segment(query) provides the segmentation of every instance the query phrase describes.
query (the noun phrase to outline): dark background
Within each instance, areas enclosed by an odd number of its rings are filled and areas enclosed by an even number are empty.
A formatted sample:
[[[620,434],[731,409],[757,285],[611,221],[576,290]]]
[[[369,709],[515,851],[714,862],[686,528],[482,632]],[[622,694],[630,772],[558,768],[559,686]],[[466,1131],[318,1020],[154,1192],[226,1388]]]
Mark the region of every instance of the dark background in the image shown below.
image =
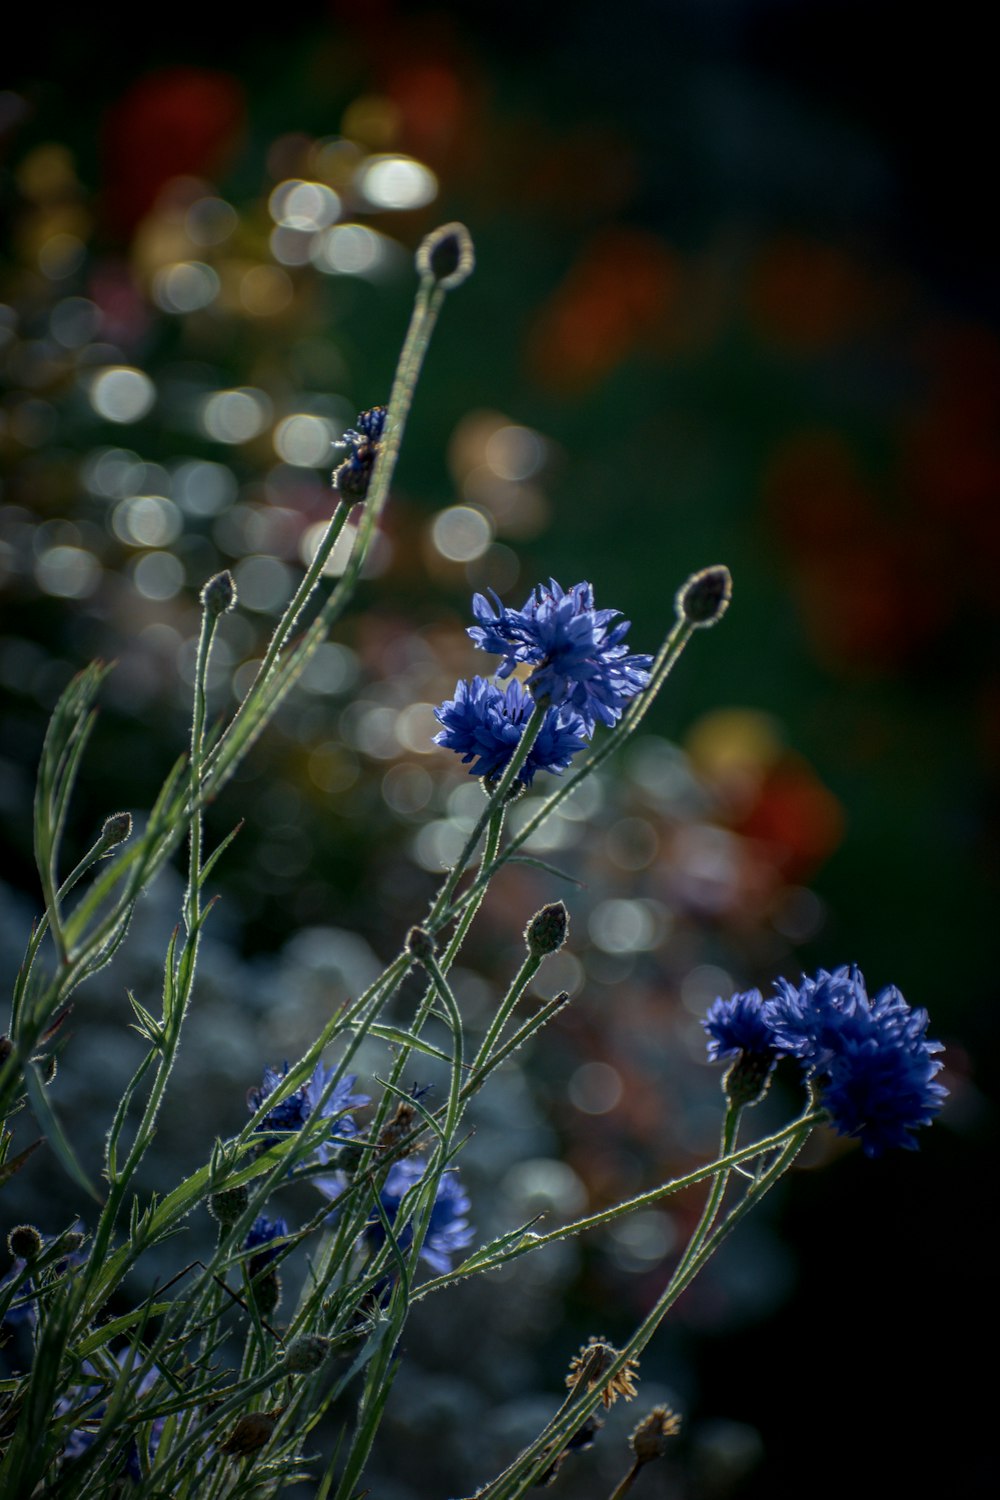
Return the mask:
[[[329,508],[325,469],[276,463],[270,426],[286,412],[321,410],[335,426],[385,396],[413,288],[407,252],[434,223],[461,217],[477,241],[478,272],[447,304],[408,432],[387,524],[392,556],[343,633],[369,707],[440,701],[459,673],[482,668],[461,645],[470,585],[503,584],[516,604],[540,577],[593,578],[599,599],[628,613],[635,649],[656,649],[678,584],[695,566],[726,560],[736,580],[730,617],[691,647],[652,723],[657,755],[675,743],[692,796],[650,790],[638,760],[612,782],[594,819],[609,848],[654,828],[657,858],[587,856],[588,891],[569,897],[582,991],[559,1035],[527,1064],[535,1158],[569,1160],[592,1204],[651,1183],[703,1145],[709,1085],[680,1084],[666,1052],[692,1034],[683,978],[699,966],[746,985],[848,960],[929,1010],[946,1052],[951,1104],[918,1153],[873,1163],[827,1144],[708,1288],[687,1298],[649,1373],[684,1409],[688,1431],[670,1475],[645,1474],[647,1493],[765,1495],[986,1489],[986,1387],[965,1373],[993,1304],[983,1176],[993,1161],[996,988],[988,943],[996,906],[998,443],[993,78],[969,5],[927,15],[888,4],[653,1],[622,6],[308,5],[259,23],[194,7],[165,12],[155,45],[116,25],[53,26],[11,77],[2,104],[5,264],[0,300],[18,311],[4,355],[3,789],[8,840],[4,954],[37,900],[30,863],[30,787],[45,715],[65,675],[95,654],[117,659],[73,834],[81,840],[111,810],[143,807],[185,737],[176,655],[194,632],[196,588],[215,568],[266,555],[297,565],[299,532]],[[313,695],[285,716],[218,809],[218,833],[251,805],[225,885],[213,984],[218,1007],[186,1085],[196,1103],[222,1078],[233,1099],[297,1039],[274,1016],[295,929],[351,929],[386,958],[431,889],[414,830],[448,808],[411,770],[458,785],[455,768],[377,742],[343,717],[344,697]],[[427,1380],[403,1383],[392,1455],[378,1459],[385,1496],[442,1496],[489,1477],[489,1463],[438,1436],[474,1421],[462,1390],[478,1390],[481,1413],[559,1388],[567,1352],[591,1332],[623,1337],[660,1273],[589,1250],[548,1284],[504,1372],[458,1371],[446,1336],[424,1330]],[[256,312],[242,294],[248,269],[275,266],[267,198],[279,181],[317,176],[321,143],[338,139],[423,161],[438,176],[437,200],[413,211],[381,211],[343,191],[344,217],[384,235],[380,276],[333,275],[287,262]],[[195,459],[228,465],[238,517],[187,511],[183,533],[161,544],[184,564],[174,593],[110,519],[121,496],[87,486],[99,455],[120,447],[168,470]],[[274,421],[252,442],[223,448],[185,415],[211,389],[251,386],[271,397]],[[121,975],[66,1049],[64,1106],[91,1117],[98,1104],[72,1070],[119,1049]],[[591,910],[599,901],[649,901],[670,928],[665,944],[633,962],[601,943]],[[481,985],[505,970],[524,919],[552,890],[521,874],[473,947]],[[151,414],[128,426],[103,421],[85,395],[93,366],[147,370],[160,394]],[[482,436],[508,423],[542,434],[546,463],[526,482],[481,486]],[[432,515],[466,500],[489,517],[496,543],[466,566],[434,550]],[[156,301],[157,271],[190,258],[214,266],[221,290],[211,304],[180,316]],[[189,203],[217,194],[240,215],[231,237],[196,249],[176,237]],[[614,1066],[624,1091],[614,1109],[590,1113],[566,1104],[566,1080],[594,1060]],[[99,309],[90,336],[67,347],[51,330],[66,297]],[[43,1229],[59,1226],[63,1188],[52,1167],[24,1196]],[[231,669],[252,655],[270,615],[262,606],[232,645]],[[604,1487],[578,1459],[561,1492],[603,1495]],[[237,1041],[245,994],[260,1048]],[[165,493],[165,476],[146,469],[140,492]]]

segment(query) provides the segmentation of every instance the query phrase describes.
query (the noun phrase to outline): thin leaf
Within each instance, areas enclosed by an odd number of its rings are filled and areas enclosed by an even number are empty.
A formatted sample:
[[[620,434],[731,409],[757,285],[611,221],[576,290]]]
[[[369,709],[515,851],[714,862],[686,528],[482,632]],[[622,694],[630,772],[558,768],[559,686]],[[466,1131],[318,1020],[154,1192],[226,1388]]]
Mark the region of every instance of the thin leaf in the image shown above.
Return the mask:
[[[29,1145],[15,1157],[4,1163],[0,1170],[0,1186],[21,1169],[34,1152],[45,1142],[44,1135]]]
[[[34,1114],[50,1145],[69,1176],[96,1202],[103,1207],[104,1200],[93,1185],[79,1162],[61,1125],[50,1104],[41,1078],[35,1065],[30,1062],[25,1065],[23,1075],[26,1089]]]

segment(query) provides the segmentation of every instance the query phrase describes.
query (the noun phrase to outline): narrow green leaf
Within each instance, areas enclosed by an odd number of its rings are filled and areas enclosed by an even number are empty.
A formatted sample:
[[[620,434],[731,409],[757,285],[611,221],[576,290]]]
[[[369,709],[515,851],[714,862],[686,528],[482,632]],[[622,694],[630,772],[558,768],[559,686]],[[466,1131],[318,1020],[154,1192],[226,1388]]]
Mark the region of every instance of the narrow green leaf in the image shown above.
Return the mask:
[[[41,1137],[23,1150],[16,1156],[5,1162],[0,1169],[0,1186],[21,1169],[30,1157],[44,1142],[45,1138]]]
[[[103,1207],[103,1199],[82,1168],[58,1119],[50,1104],[36,1065],[30,1061],[24,1067],[23,1074],[26,1090],[37,1121],[49,1143],[67,1173],[93,1200]]]

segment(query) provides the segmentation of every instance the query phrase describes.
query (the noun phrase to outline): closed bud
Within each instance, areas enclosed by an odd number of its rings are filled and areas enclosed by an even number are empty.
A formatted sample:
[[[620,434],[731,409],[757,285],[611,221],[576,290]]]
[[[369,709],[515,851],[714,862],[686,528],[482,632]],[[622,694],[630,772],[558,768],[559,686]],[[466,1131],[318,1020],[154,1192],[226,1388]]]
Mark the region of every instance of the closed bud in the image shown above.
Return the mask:
[[[224,1188],[210,1194],[207,1203],[209,1213],[223,1226],[228,1226],[238,1221],[247,1207],[249,1200],[249,1189],[245,1184],[229,1188]]]
[[[61,1238],[61,1248],[70,1254],[74,1253],[81,1248],[85,1240],[85,1235],[79,1231],[72,1230],[65,1233]]]
[[[468,278],[475,266],[474,246],[468,230],[462,223],[453,222],[436,229],[426,236],[416,251],[416,269],[421,278],[431,279],[443,289],[450,290],[458,286]]]
[[[258,1309],[264,1318],[271,1316],[280,1304],[282,1295],[282,1284],[280,1275],[276,1269],[266,1269],[255,1276],[251,1284]]]
[[[200,595],[202,604],[208,614],[217,618],[233,608],[237,599],[236,585],[229,570],[223,570],[208,580],[203,587]]]
[[[678,616],[696,627],[709,627],[718,621],[727,610],[732,596],[732,579],[728,568],[723,565],[716,565],[702,570],[692,575],[677,592],[675,604]]]
[[[7,1240],[8,1249],[14,1257],[27,1261],[32,1261],[40,1254],[43,1248],[43,1240],[39,1230],[34,1226],[25,1224],[16,1226],[10,1230]]]
[[[326,1358],[332,1345],[332,1340],[321,1335],[307,1334],[294,1339],[285,1350],[283,1360],[283,1368],[290,1374],[308,1374],[319,1368]]]
[[[525,931],[525,940],[530,954],[535,957],[541,957],[558,952],[566,941],[569,917],[565,906],[561,901],[547,905],[532,917]]]
[[[219,1445],[219,1451],[235,1458],[246,1456],[255,1452],[265,1445],[272,1435],[283,1408],[279,1408],[270,1412],[257,1412],[245,1414],[238,1419],[226,1441]]]
[[[105,820],[101,833],[100,842],[105,852],[109,852],[126,841],[132,833],[133,821],[131,813],[126,811],[114,814]]]
[[[434,958],[435,948],[433,937],[425,930],[416,926],[409,931],[407,938],[407,948],[412,957],[420,963]]]

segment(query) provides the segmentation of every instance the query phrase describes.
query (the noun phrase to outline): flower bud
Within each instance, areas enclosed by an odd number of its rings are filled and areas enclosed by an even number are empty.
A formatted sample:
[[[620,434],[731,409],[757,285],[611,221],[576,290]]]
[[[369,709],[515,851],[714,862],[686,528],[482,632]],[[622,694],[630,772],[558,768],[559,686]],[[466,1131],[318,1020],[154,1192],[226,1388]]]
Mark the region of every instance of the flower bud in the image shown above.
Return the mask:
[[[249,1201],[248,1185],[242,1184],[234,1187],[221,1189],[211,1194],[207,1201],[208,1212],[223,1226],[228,1226],[236,1223],[246,1209]]]
[[[233,608],[237,600],[237,593],[234,580],[229,570],[223,570],[208,580],[203,587],[200,596],[202,604],[208,614],[217,618]]]
[[[61,1238],[61,1248],[69,1254],[72,1254],[80,1249],[84,1243],[86,1237],[81,1231],[71,1230],[65,1233]]]
[[[431,279],[444,290],[450,290],[458,286],[468,278],[475,266],[474,246],[468,230],[462,223],[454,222],[437,228],[424,238],[417,250],[415,259],[417,272],[424,279]]]
[[[677,615],[696,627],[708,627],[717,622],[727,610],[732,594],[732,579],[728,568],[723,565],[717,565],[702,570],[692,575],[682,586],[676,596],[675,604]]]
[[[13,1257],[27,1261],[32,1261],[40,1254],[43,1248],[43,1239],[38,1229],[32,1225],[22,1224],[11,1229],[7,1238],[8,1249]]]
[[[219,1445],[219,1451],[235,1458],[242,1457],[255,1452],[265,1445],[270,1438],[283,1409],[283,1407],[270,1412],[259,1412],[247,1413],[238,1419],[226,1441]]]
[[[530,954],[535,957],[542,957],[558,952],[563,946],[566,940],[569,918],[565,905],[560,901],[545,906],[531,918],[525,931],[525,940]]]
[[[409,932],[407,938],[407,948],[412,957],[422,963],[434,958],[435,946],[433,938],[429,932],[415,925]]]
[[[132,832],[133,820],[130,812],[124,811],[110,816],[104,822],[101,833],[100,840],[103,850],[107,852],[127,841]]]
[[[307,1334],[294,1339],[285,1350],[283,1360],[283,1367],[289,1374],[308,1374],[319,1368],[326,1358],[333,1342],[324,1336],[315,1334]]]
[[[280,1304],[282,1295],[282,1281],[277,1269],[267,1268],[255,1276],[251,1284],[255,1300],[262,1317],[266,1318],[271,1316]]]

